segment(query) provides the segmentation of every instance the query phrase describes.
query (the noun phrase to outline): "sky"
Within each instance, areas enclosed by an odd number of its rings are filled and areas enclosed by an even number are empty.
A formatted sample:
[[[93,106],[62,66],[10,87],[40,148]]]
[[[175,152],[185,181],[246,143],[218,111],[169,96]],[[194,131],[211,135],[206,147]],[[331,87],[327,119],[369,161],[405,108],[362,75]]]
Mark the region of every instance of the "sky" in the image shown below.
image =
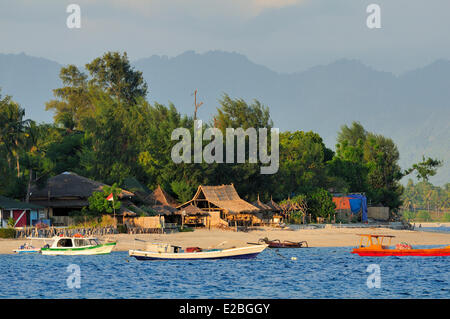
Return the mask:
[[[108,50],[126,51],[131,60],[157,55],[176,56],[188,50],[204,53],[213,49],[244,54],[253,62],[264,65],[275,71],[286,73],[301,71],[316,65],[327,64],[342,58],[356,59],[379,70],[400,73],[426,65],[438,59],[449,59],[450,0],[370,0],[151,0],[0,0],[0,53],[21,53],[50,59],[61,63],[83,65]],[[366,24],[368,4],[379,4],[381,11],[381,29],[369,29]],[[65,23],[69,15],[66,11],[67,6],[74,3],[81,7],[81,29],[69,29]]]

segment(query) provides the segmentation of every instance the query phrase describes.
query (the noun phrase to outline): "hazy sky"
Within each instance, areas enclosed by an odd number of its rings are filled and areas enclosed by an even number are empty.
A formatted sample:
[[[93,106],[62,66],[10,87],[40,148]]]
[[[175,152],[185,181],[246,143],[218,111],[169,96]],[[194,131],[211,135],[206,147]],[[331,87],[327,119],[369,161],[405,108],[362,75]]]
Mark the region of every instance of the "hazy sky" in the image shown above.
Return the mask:
[[[375,0],[369,1],[353,0],[138,0],[0,0],[0,53],[24,53],[51,59],[61,63],[84,64],[108,50],[126,51],[132,60],[157,54],[175,56],[187,50],[202,52],[212,50],[235,51],[246,55],[250,60],[281,72],[294,72],[319,64],[326,64],[340,58],[355,58],[380,70],[400,72],[419,67],[441,58],[450,59],[450,0]],[[66,25],[66,6],[74,2],[81,6],[81,29],[69,29]],[[381,29],[370,29],[366,27],[367,7],[371,2],[381,6]]]

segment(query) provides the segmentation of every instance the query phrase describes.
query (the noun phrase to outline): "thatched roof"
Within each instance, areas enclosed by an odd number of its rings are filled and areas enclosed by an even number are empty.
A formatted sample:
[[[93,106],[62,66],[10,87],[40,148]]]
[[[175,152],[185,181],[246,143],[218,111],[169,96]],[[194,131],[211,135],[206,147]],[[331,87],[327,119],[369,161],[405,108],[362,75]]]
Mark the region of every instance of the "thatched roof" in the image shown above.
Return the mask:
[[[281,208],[276,202],[275,203],[271,197],[271,201],[266,204],[267,206],[271,207],[271,210],[274,211],[281,211]]]
[[[173,214],[177,212],[177,209],[171,206],[167,205],[155,205],[150,208],[159,214],[162,215],[169,215]]]
[[[259,194],[258,195],[257,201],[253,202],[252,201],[252,205],[256,207],[262,211],[271,211],[272,209],[273,208],[269,206],[260,201]]]
[[[89,198],[94,192],[102,190],[104,186],[108,186],[108,185],[98,182],[71,172],[65,172],[48,179],[47,184],[44,188],[38,189],[35,185],[31,189],[30,201],[46,199],[69,198]],[[125,190],[121,190],[118,198],[133,197],[134,194]]]
[[[209,208],[204,207],[197,204],[206,202],[209,205],[213,205],[211,209],[220,209],[232,214],[248,212],[252,213],[260,211],[258,208],[240,198],[233,185],[209,186],[200,185],[193,199],[177,207],[180,209],[187,206],[192,203],[196,206],[200,207],[204,210],[209,209]]]
[[[174,207],[174,208],[178,206],[178,203],[158,185],[158,187],[144,200],[147,202],[151,204],[152,205],[158,205],[169,206]]]
[[[185,207],[184,207],[177,211],[177,214],[182,214],[183,212],[187,215],[205,215],[209,214],[198,207],[194,206],[192,203]]]

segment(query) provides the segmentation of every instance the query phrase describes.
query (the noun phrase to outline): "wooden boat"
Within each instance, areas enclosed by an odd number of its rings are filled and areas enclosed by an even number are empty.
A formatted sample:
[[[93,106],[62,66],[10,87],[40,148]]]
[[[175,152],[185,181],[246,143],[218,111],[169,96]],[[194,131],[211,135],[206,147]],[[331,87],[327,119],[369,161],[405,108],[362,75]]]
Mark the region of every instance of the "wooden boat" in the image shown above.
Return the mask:
[[[357,254],[361,256],[450,256],[450,246],[443,247],[439,248],[421,249],[415,249],[410,245],[406,243],[401,243],[396,245],[395,248],[390,248],[391,239],[396,236],[386,235],[358,234],[360,238],[359,246],[353,249],[352,253]],[[385,238],[389,238],[389,245],[383,245],[383,241]]]
[[[270,240],[266,237],[264,238],[259,239],[258,243],[260,244],[264,243],[269,245],[267,246],[270,248],[303,248],[308,247],[308,243],[305,241],[298,242],[286,241],[281,242],[281,241],[277,239],[273,240]]]
[[[22,245],[17,249],[13,250],[14,253],[22,254],[27,253],[38,253],[40,252],[40,248],[37,248],[31,245],[32,244],[24,243],[26,244]]]
[[[41,254],[46,255],[92,255],[109,254],[115,246],[117,242],[112,242],[100,243],[98,239],[94,237],[84,237],[80,235],[76,235],[72,237],[66,237],[62,236],[58,237],[54,237],[52,245],[47,245],[41,248]]]
[[[181,247],[168,244],[148,244],[145,250],[130,250],[128,255],[139,260],[186,260],[209,259],[245,259],[254,258],[265,249],[269,245],[256,245],[244,247],[236,247],[224,249],[207,249],[205,250],[198,247],[189,247],[184,250]]]

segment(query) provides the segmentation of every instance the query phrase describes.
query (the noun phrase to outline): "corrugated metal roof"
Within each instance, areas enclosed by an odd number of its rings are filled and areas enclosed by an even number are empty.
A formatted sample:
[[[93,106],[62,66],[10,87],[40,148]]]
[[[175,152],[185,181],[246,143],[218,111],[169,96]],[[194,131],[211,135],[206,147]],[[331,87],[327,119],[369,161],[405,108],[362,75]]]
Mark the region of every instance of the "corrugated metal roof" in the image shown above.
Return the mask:
[[[18,201],[14,199],[9,198],[2,196],[0,196],[0,208],[3,209],[44,209],[44,207],[37,205],[29,203]]]

